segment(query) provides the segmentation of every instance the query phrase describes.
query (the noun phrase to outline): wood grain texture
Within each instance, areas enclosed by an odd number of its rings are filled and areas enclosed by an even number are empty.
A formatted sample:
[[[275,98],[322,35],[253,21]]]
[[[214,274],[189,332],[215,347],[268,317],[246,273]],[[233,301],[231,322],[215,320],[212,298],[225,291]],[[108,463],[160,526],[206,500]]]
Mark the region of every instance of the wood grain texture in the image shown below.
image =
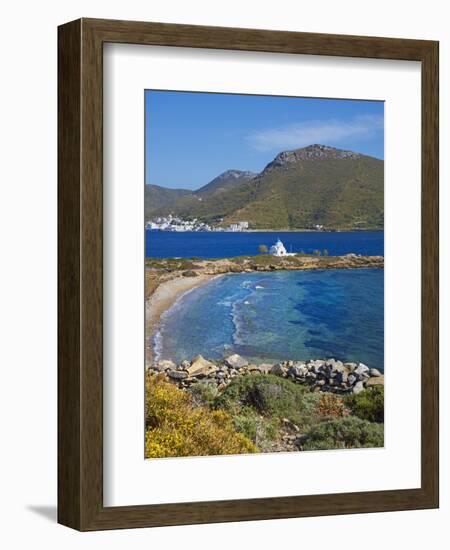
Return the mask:
[[[428,49],[422,63],[422,252],[422,401],[421,405],[422,439],[422,454],[421,458],[422,474],[422,486],[430,499],[437,505],[439,498],[439,330],[439,163],[439,54],[438,43],[433,43]]]
[[[80,224],[80,210],[81,154],[80,141],[81,125],[80,121],[81,105],[80,89],[81,81],[81,21],[60,28],[58,34],[58,522],[79,528],[82,503],[79,479],[81,451],[79,436],[80,432],[82,411],[80,399],[80,376],[81,372],[80,355],[80,259],[81,247]]]
[[[58,522],[80,530],[89,530],[235,521],[432,508],[438,506],[438,45],[431,41],[333,35],[89,19],[82,19],[59,27],[58,218],[59,285],[58,358]],[[223,501],[104,508],[103,503],[103,435],[102,349],[103,315],[102,270],[103,266],[102,165],[102,49],[105,42],[286,53],[421,61],[422,67],[422,482],[420,489]]]

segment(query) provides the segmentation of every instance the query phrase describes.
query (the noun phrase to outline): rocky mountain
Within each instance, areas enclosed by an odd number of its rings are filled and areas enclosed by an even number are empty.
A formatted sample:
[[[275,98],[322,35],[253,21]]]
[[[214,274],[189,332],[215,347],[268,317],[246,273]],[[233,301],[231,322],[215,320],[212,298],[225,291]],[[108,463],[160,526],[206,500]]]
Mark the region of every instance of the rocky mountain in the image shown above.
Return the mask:
[[[246,181],[253,179],[258,174],[248,171],[232,170],[228,170],[221,174],[195,192],[196,195],[203,197],[209,196],[215,193],[227,191],[237,186]]]
[[[227,172],[196,192],[187,192],[162,206],[152,210],[161,215],[174,214],[186,219],[194,217],[209,223],[218,223],[221,219],[223,224],[246,220],[253,229],[294,229],[311,228],[320,224],[326,229],[382,229],[384,214],[384,161],[358,153],[316,144],[292,151],[281,152],[257,175],[238,172],[238,176],[225,176]]]
[[[269,163],[263,171],[262,174],[267,173],[274,169],[286,166],[307,160],[340,159],[344,159],[349,158],[354,159],[361,158],[362,154],[350,151],[342,150],[323,145],[316,144],[292,151],[283,151],[276,156],[273,161]]]

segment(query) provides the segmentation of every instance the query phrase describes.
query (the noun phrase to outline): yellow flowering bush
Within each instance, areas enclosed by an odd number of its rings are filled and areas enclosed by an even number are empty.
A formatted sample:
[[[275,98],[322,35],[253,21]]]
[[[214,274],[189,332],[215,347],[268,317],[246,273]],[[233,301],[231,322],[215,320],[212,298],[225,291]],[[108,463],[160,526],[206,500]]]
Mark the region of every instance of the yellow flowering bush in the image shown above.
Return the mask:
[[[195,407],[190,394],[179,389],[165,381],[163,377],[148,374],[146,380],[146,431],[145,452],[146,458],[174,457],[249,453],[258,452],[258,448],[245,436],[235,430],[231,416],[223,410],[210,410],[204,407]]]

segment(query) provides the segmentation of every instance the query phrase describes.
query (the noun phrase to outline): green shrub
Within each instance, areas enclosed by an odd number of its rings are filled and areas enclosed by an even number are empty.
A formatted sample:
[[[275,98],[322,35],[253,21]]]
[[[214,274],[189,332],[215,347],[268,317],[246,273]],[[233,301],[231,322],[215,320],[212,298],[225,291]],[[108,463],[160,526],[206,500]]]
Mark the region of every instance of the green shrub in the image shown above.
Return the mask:
[[[240,412],[233,416],[233,423],[236,430],[244,435],[249,439],[263,452],[269,452],[272,448],[272,442],[277,438],[279,423],[278,419],[267,419],[257,414],[250,408],[242,408]]]
[[[212,407],[214,404],[216,399],[219,394],[216,384],[209,384],[205,382],[199,382],[192,385],[188,390],[192,396],[192,401],[195,406],[205,406]]]
[[[372,423],[356,417],[347,417],[342,419],[325,421],[318,424],[312,427],[305,437],[302,446],[302,450],[322,450],[333,449],[382,447],[384,444],[384,425],[377,423]]]
[[[235,377],[229,385],[216,400],[216,406],[230,410],[234,416],[243,408],[249,408],[258,414],[273,419],[287,418],[300,427],[308,426],[314,416],[318,399],[318,395],[311,392],[305,387],[274,375],[260,374],[256,375]]]
[[[190,270],[185,270],[187,271],[183,271],[182,274],[183,277],[194,277],[198,276],[198,273],[196,271]]]
[[[384,423],[384,386],[375,386],[366,389],[365,391],[347,397],[345,403],[352,413],[361,419],[373,422]]]

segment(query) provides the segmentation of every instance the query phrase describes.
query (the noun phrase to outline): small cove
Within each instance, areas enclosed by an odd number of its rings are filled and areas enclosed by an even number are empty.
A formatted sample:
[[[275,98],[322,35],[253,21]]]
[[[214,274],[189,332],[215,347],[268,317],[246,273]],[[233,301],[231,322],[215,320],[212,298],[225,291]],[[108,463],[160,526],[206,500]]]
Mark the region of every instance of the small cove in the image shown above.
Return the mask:
[[[246,273],[225,275],[191,291],[182,297],[164,314],[155,338],[157,358],[171,359],[178,361],[191,358],[198,354],[216,360],[235,352],[256,362],[334,357],[343,361],[360,361],[384,371],[384,269],[359,269],[334,269],[307,271],[283,271],[272,273]]]

